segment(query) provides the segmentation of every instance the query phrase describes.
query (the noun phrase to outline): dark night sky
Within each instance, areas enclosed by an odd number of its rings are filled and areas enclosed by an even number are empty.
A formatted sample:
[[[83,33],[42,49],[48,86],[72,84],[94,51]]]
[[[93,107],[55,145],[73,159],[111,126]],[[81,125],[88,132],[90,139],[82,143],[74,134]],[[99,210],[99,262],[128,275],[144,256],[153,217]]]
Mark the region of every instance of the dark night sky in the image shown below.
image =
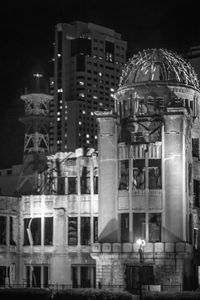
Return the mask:
[[[1,24],[0,29],[1,42],[0,49],[0,74],[1,90],[0,113],[0,138],[1,142],[0,155],[0,168],[8,167],[16,163],[21,163],[23,147],[23,125],[18,122],[18,117],[23,114],[23,107],[22,103],[19,99],[25,88],[29,86],[32,77],[32,73],[38,71],[49,76],[49,61],[53,53],[54,26],[56,23],[63,22],[67,23],[76,20],[87,22],[91,22],[111,28],[122,34],[123,39],[128,41],[129,57],[134,53],[145,48],[158,47],[164,47],[175,51],[200,44],[200,21],[199,16],[198,1],[186,1],[170,0],[166,1],[140,0],[107,1],[85,0],[34,0],[19,1],[6,0],[1,8],[0,13],[0,20]]]

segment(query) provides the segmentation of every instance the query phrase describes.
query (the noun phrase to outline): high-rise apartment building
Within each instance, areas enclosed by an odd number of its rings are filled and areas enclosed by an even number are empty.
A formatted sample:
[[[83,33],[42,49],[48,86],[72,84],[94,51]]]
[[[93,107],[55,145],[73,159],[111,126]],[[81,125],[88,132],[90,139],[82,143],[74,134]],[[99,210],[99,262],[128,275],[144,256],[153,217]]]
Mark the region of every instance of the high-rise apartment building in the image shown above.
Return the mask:
[[[97,110],[114,109],[114,104],[113,93],[118,85],[121,67],[126,61],[126,49],[127,43],[121,39],[121,34],[117,33],[111,29],[93,24],[76,21],[70,24],[57,24],[55,28],[55,38],[54,77],[51,81],[51,87],[54,91],[54,100],[50,105],[50,115],[55,118],[50,130],[50,147],[52,152],[59,151],[70,151],[80,147],[97,147],[97,127],[93,112]]]

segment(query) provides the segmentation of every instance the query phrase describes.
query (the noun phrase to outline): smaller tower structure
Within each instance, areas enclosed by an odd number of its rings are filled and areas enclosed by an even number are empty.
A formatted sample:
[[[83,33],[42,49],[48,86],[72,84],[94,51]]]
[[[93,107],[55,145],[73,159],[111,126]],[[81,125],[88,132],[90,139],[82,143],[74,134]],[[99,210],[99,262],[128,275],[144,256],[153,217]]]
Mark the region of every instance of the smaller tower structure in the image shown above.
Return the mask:
[[[25,116],[20,118],[20,121],[24,123],[25,127],[24,150],[24,155],[22,171],[18,181],[17,188],[17,192],[26,194],[27,193],[40,193],[40,183],[41,179],[39,174],[45,170],[46,164],[46,156],[49,152],[49,124],[50,120],[49,113],[49,103],[53,98],[53,96],[41,93],[33,93],[31,94],[26,94],[21,96],[21,100],[23,100],[25,104]]]

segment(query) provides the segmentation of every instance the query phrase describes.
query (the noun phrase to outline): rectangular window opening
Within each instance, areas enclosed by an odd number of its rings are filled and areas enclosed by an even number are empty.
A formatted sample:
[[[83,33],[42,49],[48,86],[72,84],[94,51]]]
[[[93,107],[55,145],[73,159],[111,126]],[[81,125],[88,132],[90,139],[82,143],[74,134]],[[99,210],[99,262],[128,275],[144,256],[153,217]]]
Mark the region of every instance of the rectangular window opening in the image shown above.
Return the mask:
[[[68,177],[68,194],[77,194],[77,177]]]
[[[41,245],[41,218],[35,218],[31,219],[29,218],[25,218],[24,221],[24,245],[31,245],[33,242],[33,245]]]
[[[145,213],[133,213],[133,239],[135,243],[138,239],[142,239],[146,240],[146,230],[145,217]]]
[[[90,245],[90,221],[90,217],[81,217],[81,245]]]
[[[94,243],[97,242],[98,242],[98,217],[94,217],[93,220],[93,230],[94,236],[93,237]]]
[[[127,213],[122,213],[121,216],[121,242],[124,243],[129,242],[129,214]]]
[[[161,214],[159,213],[151,213],[150,212],[148,221],[149,229],[149,242],[160,242],[161,240]]]
[[[86,167],[83,167],[81,177],[81,194],[90,194],[90,169]]]
[[[143,159],[133,160],[133,183],[132,181],[133,189],[139,190],[137,189],[145,189],[145,160]]]
[[[120,171],[119,186],[119,190],[128,190],[129,188],[129,161],[127,160],[123,160],[121,161],[120,162],[120,167],[119,165]]]
[[[78,241],[78,221],[77,217],[69,217],[68,220],[68,245],[77,245]]]
[[[44,222],[44,245],[51,245],[52,247],[53,243],[53,217],[45,217]]]
[[[6,216],[0,216],[0,245],[6,245]]]

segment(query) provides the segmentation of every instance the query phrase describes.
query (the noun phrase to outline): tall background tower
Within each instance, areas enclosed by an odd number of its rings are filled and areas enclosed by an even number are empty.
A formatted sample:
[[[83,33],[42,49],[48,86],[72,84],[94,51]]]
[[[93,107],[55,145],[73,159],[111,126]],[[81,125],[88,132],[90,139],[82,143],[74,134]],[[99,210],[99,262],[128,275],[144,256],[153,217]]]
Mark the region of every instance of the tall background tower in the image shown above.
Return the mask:
[[[94,111],[114,108],[114,103],[113,94],[117,86],[122,66],[126,60],[126,42],[122,40],[120,34],[111,29],[90,23],[77,22],[69,24],[57,24],[55,30],[54,78],[51,79],[51,88],[54,89],[54,100],[50,105],[50,115],[54,118],[54,122],[50,127],[50,147],[53,152],[66,151],[70,151],[83,146],[96,148],[97,144],[97,126],[94,117]]]

